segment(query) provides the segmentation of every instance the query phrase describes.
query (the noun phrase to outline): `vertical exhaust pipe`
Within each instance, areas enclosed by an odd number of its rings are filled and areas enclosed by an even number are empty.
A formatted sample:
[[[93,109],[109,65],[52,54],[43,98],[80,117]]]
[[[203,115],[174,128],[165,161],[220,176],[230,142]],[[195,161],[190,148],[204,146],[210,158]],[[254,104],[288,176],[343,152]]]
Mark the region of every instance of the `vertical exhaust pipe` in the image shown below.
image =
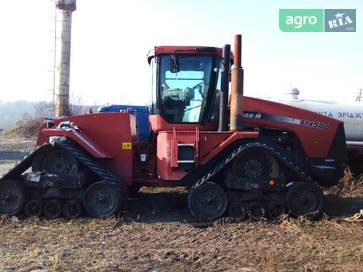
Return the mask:
[[[243,110],[242,106],[243,98],[243,69],[241,66],[241,35],[239,34],[234,36],[234,64],[231,73],[231,90],[230,113],[230,131],[236,131],[241,130],[242,126],[242,120]]]
[[[219,124],[218,131],[226,131],[228,130],[227,125],[227,112],[228,96],[229,84],[230,62],[230,45],[226,43],[223,48],[222,56],[221,87],[220,99],[219,110]]]

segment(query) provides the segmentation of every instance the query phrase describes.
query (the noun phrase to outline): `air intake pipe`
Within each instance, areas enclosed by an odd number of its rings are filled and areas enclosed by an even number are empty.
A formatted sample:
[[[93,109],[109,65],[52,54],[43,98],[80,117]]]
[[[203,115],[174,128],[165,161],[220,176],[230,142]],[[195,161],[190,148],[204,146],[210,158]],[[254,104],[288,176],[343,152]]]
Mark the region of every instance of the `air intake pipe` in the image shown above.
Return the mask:
[[[243,80],[244,76],[243,73],[243,69],[241,66],[241,35],[239,34],[234,36],[234,62],[233,67],[231,71],[231,90],[230,113],[230,131],[236,131],[241,130],[242,124],[242,120],[243,110],[242,106],[243,98]]]

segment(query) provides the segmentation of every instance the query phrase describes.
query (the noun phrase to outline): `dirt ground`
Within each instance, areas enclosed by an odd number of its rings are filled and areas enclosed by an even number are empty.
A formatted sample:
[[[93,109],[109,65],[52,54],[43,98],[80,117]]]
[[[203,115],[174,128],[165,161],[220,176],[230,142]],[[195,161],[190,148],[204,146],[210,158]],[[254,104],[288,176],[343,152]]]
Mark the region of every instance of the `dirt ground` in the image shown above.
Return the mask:
[[[84,218],[69,221],[62,219],[48,221],[36,218],[26,219],[0,216],[0,271],[247,271],[363,271],[363,218],[358,214],[363,207],[363,178],[347,179],[344,187],[336,188],[326,193],[326,213],[321,221],[311,221],[300,219],[282,218],[275,222],[233,222],[229,220],[221,220],[212,226],[203,228],[195,227],[187,209],[185,192],[181,189],[169,189],[143,188],[137,198],[129,200],[127,212],[118,217],[105,220],[96,220]],[[0,175],[32,149],[33,141],[20,139],[6,139],[0,136]]]

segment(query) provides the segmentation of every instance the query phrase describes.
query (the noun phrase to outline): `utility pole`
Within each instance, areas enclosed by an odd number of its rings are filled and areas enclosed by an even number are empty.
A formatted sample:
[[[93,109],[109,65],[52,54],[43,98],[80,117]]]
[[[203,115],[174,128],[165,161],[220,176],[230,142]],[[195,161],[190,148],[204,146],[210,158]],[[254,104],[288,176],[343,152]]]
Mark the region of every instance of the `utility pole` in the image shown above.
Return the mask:
[[[357,89],[359,90],[358,94],[356,98],[356,102],[361,102],[362,97],[363,93],[363,88],[359,88],[361,89]]]
[[[76,0],[55,0],[56,8],[56,26],[55,33],[56,37],[55,46],[55,79],[54,77],[55,85],[55,117],[67,116],[70,114],[69,103],[69,90],[70,68],[71,33],[72,19],[72,12],[76,10]]]

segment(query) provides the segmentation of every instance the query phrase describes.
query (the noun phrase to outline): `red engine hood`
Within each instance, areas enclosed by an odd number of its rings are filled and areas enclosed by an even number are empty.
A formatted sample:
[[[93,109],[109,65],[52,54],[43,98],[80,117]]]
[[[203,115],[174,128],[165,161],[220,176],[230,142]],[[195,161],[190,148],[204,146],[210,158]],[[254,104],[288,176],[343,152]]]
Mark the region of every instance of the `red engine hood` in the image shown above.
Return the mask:
[[[250,97],[244,97],[243,105],[244,117],[244,122],[247,124],[270,128],[274,128],[292,132],[299,138],[307,155],[313,158],[323,158],[327,156],[334,139],[338,126],[343,123],[341,121],[310,111],[298,108],[284,104]]]

